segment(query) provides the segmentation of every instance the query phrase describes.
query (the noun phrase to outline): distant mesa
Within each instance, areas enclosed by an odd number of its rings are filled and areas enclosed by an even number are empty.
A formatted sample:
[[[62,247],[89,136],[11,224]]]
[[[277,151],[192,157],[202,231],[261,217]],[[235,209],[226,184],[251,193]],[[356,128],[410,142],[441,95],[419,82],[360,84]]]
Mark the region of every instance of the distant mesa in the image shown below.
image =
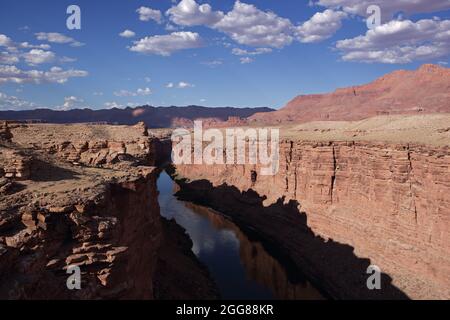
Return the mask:
[[[264,123],[303,123],[313,121],[349,121],[360,120],[379,115],[415,114],[426,113],[450,113],[450,68],[430,64],[426,64],[414,71],[399,70],[388,74],[368,84],[339,89],[332,93],[326,94],[304,95],[298,96],[292,100],[284,107],[277,111],[256,114],[249,117],[249,122]]]

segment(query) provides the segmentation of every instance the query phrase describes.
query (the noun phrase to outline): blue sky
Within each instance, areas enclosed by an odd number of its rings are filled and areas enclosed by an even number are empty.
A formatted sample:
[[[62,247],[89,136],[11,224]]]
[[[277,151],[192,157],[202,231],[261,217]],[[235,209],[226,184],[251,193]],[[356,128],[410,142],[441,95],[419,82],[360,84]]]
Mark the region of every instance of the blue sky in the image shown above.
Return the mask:
[[[218,1],[124,0],[119,1],[91,0],[66,1],[62,0],[2,0],[0,4],[0,109],[27,109],[39,107],[62,109],[89,107],[95,109],[149,104],[157,106],[178,105],[232,106],[243,107],[265,106],[279,108],[296,95],[331,91],[339,87],[365,83],[396,69],[414,69],[423,63],[448,64],[450,51],[450,0],[385,1],[325,0],[303,1],[295,0],[222,0]],[[81,8],[81,30],[68,30],[66,9],[73,3]],[[366,24],[366,8],[372,4],[378,4],[381,11],[381,25],[370,31]]]

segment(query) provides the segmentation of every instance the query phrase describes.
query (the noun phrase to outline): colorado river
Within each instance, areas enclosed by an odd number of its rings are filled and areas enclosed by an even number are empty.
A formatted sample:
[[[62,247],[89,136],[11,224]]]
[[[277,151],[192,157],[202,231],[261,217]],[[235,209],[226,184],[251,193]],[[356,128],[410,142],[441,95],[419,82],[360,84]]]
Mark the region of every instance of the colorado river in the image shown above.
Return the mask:
[[[193,241],[193,251],[196,256],[208,269],[212,277],[217,283],[222,299],[323,299],[319,292],[307,282],[294,283],[289,279],[283,266],[266,251],[260,242],[252,241],[233,223],[211,209],[178,200],[174,195],[178,185],[163,171],[158,179],[159,201],[162,216],[168,219],[175,219],[178,224],[182,226]]]

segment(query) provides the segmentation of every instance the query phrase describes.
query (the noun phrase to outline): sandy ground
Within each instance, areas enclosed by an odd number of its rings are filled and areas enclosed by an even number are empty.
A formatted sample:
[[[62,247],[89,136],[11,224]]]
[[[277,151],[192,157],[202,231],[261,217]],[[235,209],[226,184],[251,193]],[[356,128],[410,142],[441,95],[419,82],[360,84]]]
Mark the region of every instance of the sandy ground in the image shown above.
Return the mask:
[[[21,145],[27,145],[31,142],[42,141],[88,141],[93,139],[98,140],[121,141],[128,141],[142,137],[142,131],[143,129],[137,126],[122,126],[82,124],[32,124],[34,125],[18,126],[12,129],[15,142]]]
[[[395,116],[379,116],[359,121],[323,121],[311,122],[303,124],[281,127],[281,134],[282,138],[298,140],[325,141],[375,141],[395,143],[413,143],[437,146],[445,146],[450,145],[450,114],[431,114],[433,115]]]

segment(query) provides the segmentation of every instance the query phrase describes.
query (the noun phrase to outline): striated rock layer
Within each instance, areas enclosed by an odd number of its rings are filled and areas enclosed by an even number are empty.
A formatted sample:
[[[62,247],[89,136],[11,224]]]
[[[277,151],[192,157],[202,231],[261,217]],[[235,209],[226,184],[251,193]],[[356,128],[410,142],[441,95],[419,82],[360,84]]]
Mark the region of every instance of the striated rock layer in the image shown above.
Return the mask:
[[[1,280],[0,297],[10,299],[58,299],[139,298],[148,299],[153,297],[153,289],[151,279],[155,267],[160,240],[159,208],[156,200],[155,179],[156,173],[150,168],[138,175],[116,176],[117,182],[87,186],[89,193],[78,190],[70,190],[72,196],[54,192],[51,196],[39,195],[16,211],[9,205],[10,214],[16,220],[2,227],[0,276]],[[65,272],[69,266],[79,266],[81,270],[82,290],[67,290],[66,279],[70,276]]]
[[[432,147],[410,144],[394,144],[363,141],[357,142],[314,142],[284,140],[281,145],[280,172],[274,176],[260,176],[258,165],[177,165],[176,172],[178,179],[188,178],[183,184],[186,190],[190,189],[198,200],[220,210],[241,224],[257,231],[281,252],[289,256],[310,276],[333,296],[340,298],[402,298],[402,293],[411,298],[450,298],[450,149],[446,147]],[[361,263],[359,259],[368,258],[371,264],[378,265],[387,277],[383,284],[392,288],[389,292],[369,292],[365,284],[367,262]],[[340,249],[339,244],[348,245]]]
[[[27,125],[18,125],[11,130],[14,136],[13,141],[18,144],[24,147],[42,150],[51,155],[55,155],[59,159],[76,165],[80,164],[88,166],[103,167],[117,167],[119,163],[124,162],[125,166],[142,164],[155,165],[157,158],[156,150],[158,139],[149,135],[147,128],[143,122],[131,127],[123,126],[91,125],[49,125],[45,124]]]
[[[359,120],[379,115],[450,113],[450,68],[429,64],[424,64],[419,69],[411,71],[403,70],[398,70],[379,78],[368,84],[338,89],[334,92],[325,94],[300,95],[291,100],[287,105],[277,111],[254,114],[248,118],[250,122],[263,123],[302,123],[314,121]]]
[[[0,299],[139,299],[172,298],[177,296],[176,286],[177,280],[195,276],[196,283],[186,281],[187,291],[193,293],[189,298],[217,298],[215,287],[208,274],[189,251],[191,243],[182,230],[170,227],[160,216],[156,180],[160,171],[151,165],[160,161],[154,151],[161,147],[159,140],[149,137],[146,128],[140,125],[134,127],[114,126],[63,126],[19,125],[12,129],[5,139],[0,139],[0,167],[3,171],[0,181]],[[81,290],[70,290],[67,286],[68,272],[79,266],[81,273]],[[161,262],[175,260],[182,261],[169,277],[160,278]],[[77,149],[78,141],[85,141],[86,148]],[[178,238],[175,246],[167,239]]]

